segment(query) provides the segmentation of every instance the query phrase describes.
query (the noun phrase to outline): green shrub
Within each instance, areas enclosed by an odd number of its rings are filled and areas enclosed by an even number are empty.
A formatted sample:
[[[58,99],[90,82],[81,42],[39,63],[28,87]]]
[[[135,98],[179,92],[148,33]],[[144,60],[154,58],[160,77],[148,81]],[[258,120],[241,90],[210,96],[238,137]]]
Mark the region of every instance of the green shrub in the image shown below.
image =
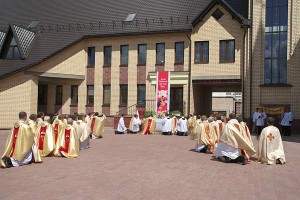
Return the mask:
[[[155,114],[155,112],[151,110],[145,110],[143,116],[145,118],[149,117],[150,115],[154,116]]]

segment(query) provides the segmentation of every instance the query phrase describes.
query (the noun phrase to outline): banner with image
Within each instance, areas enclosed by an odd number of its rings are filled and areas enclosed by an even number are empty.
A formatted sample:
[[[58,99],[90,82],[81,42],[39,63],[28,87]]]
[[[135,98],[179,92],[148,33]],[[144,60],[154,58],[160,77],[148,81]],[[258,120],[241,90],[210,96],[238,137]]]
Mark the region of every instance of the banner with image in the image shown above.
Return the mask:
[[[156,93],[156,104],[157,102],[156,108],[156,112],[159,113],[166,113],[169,109],[169,105],[170,99],[169,101],[170,93],[170,72],[168,71],[158,71],[157,74]]]

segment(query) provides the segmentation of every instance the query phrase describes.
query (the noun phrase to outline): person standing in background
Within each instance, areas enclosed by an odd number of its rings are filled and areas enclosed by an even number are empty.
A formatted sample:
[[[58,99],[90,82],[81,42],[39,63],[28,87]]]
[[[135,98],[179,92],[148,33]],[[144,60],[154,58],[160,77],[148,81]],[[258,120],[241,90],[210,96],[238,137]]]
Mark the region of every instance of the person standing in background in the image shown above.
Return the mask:
[[[265,124],[265,120],[267,119],[267,116],[265,112],[262,111],[264,110],[260,107],[256,116],[256,124],[258,137],[261,133],[262,129],[263,129]]]
[[[286,136],[290,136],[291,134],[291,128],[292,118],[293,120],[292,114],[289,107],[286,107],[285,109],[285,113],[284,113],[281,121],[280,124],[282,127],[282,134]]]

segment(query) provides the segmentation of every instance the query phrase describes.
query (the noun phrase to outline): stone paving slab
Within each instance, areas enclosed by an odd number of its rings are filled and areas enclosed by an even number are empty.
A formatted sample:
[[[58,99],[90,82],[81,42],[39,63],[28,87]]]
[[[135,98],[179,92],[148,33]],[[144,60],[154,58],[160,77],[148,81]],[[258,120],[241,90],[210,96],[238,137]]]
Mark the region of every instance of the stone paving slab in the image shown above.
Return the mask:
[[[122,200],[133,199],[152,200],[189,200],[240,199],[247,200],[262,199],[267,200],[300,199],[299,187],[300,183],[300,173],[299,169],[300,159],[300,135],[284,139],[284,147],[287,161],[286,165],[269,166],[253,162],[245,166],[237,164],[227,164],[217,161],[211,160],[211,155],[197,153],[189,151],[195,144],[186,137],[154,135],[149,136],[137,135],[114,135],[112,129],[106,128],[103,139],[93,140],[90,149],[80,151],[79,157],[72,159],[49,157],[43,159],[43,163],[8,169],[0,169],[0,200],[35,199],[70,199],[75,200],[79,199]],[[0,152],[3,153],[5,140],[9,131],[2,131],[0,133]]]

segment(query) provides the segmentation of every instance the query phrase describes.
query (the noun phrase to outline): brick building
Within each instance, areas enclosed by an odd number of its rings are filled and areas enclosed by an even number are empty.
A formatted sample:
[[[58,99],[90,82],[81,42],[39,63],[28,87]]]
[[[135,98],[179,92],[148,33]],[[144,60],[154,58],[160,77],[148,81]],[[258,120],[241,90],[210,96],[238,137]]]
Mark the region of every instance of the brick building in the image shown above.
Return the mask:
[[[300,59],[299,41],[300,35],[299,22],[300,2],[293,0],[265,0],[261,1],[235,0],[156,1],[124,0],[116,2],[106,1],[77,1],[71,5],[66,1],[5,1],[0,10],[0,128],[7,128],[11,126],[18,112],[23,110],[29,113],[40,111],[51,114],[56,113],[87,113],[93,111],[102,112],[109,117],[108,122],[112,125],[112,118],[119,111],[129,114],[137,109],[154,110],[156,71],[161,70],[171,71],[171,97],[170,110],[180,110],[186,114],[190,113],[209,114],[212,110],[212,92],[242,92],[242,114],[245,119],[250,119],[255,107],[262,106],[271,114],[278,116],[284,106],[290,106],[296,121],[300,120],[300,108],[297,99],[300,89],[300,77],[297,69]]]

